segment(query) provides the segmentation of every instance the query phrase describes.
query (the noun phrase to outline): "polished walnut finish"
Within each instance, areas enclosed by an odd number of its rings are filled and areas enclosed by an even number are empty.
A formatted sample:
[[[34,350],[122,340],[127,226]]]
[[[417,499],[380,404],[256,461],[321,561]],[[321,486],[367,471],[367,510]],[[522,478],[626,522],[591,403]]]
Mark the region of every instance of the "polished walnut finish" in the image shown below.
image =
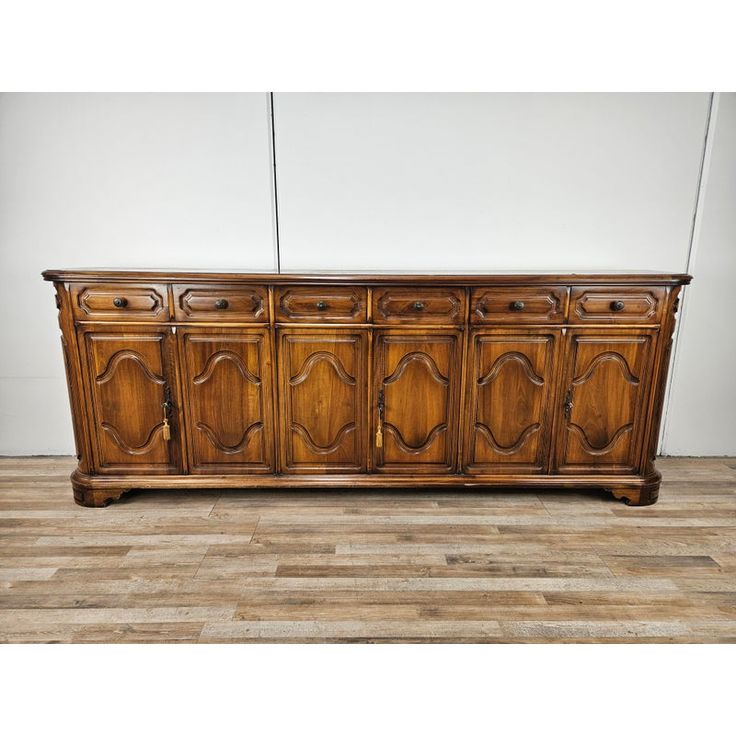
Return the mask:
[[[330,285],[314,287],[294,286],[275,289],[276,320],[286,322],[305,322],[346,323],[350,322],[365,323],[367,318],[366,291],[365,287],[341,287]]]
[[[660,480],[654,461],[679,290],[691,280],[686,274],[323,275],[123,271],[46,271],[43,276],[55,284],[79,465],[71,477],[76,501],[83,505],[102,506],[133,488],[458,487],[604,488],[635,506],[656,502]]]
[[[461,363],[459,357],[460,332],[440,330],[427,334],[382,329],[375,337],[374,358],[375,369],[374,390],[377,399],[376,433],[380,422],[382,439],[375,443],[375,469],[381,473],[388,472],[417,474],[432,473],[455,473],[457,460],[458,396]]]
[[[184,418],[191,430],[187,437],[187,458],[190,473],[273,472],[273,416],[270,373],[269,347],[262,331],[186,327],[178,330]]]
[[[177,285],[172,288],[172,299],[175,319],[182,321],[239,322],[268,322],[267,303],[267,290],[264,286],[246,287],[227,285],[218,285],[210,287]]]
[[[365,472],[367,465],[367,428],[365,418],[367,403],[367,336],[365,331],[340,330],[326,331],[321,329],[298,330],[288,328],[279,332],[279,367],[278,384],[280,388],[280,467],[283,473],[346,473]]]
[[[553,404],[559,342],[557,333],[538,329],[519,332],[504,330],[478,330],[473,334],[470,355],[467,406],[465,410],[467,445],[464,455],[464,472],[473,474],[502,473],[545,474],[549,469],[549,452],[552,435]]]
[[[513,325],[526,324],[561,323],[565,321],[568,296],[568,289],[564,287],[535,287],[531,288],[519,287],[474,288],[471,293],[472,312],[470,320],[474,323],[505,323]]]

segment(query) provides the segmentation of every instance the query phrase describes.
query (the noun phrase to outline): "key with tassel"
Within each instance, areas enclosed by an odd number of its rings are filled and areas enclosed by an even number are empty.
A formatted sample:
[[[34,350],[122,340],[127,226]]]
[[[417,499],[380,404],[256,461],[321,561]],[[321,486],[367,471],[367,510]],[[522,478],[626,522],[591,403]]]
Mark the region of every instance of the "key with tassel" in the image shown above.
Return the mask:
[[[375,441],[377,448],[381,448],[383,444],[383,434],[382,427],[385,404],[384,393],[381,389],[378,394],[378,417]]]
[[[167,388],[165,400],[162,405],[163,409],[163,439],[168,442],[171,438],[171,433],[170,426],[168,418],[168,410],[172,405],[169,399],[168,390]]]

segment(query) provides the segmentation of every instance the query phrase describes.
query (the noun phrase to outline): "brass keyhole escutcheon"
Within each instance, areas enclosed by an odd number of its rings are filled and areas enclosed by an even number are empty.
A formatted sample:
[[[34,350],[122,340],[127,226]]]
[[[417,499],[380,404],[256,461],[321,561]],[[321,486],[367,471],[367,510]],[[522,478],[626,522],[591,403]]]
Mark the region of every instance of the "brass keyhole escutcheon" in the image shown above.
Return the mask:
[[[573,407],[574,406],[572,398],[572,388],[566,392],[564,403],[563,405],[564,415],[567,420],[570,419]]]

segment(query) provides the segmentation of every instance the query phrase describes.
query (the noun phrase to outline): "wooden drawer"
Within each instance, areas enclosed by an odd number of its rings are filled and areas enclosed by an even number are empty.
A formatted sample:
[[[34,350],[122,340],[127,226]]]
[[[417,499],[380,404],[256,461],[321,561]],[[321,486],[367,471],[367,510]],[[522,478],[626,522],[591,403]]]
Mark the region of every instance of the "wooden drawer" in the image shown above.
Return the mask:
[[[231,322],[266,322],[268,318],[268,305],[267,290],[265,286],[217,285],[199,285],[195,286],[181,285],[173,287],[175,316],[177,320],[186,321]]]
[[[275,301],[276,321],[327,323],[334,322],[359,323],[367,321],[367,293],[364,287],[334,287],[329,286],[305,286],[283,287],[276,290]]]
[[[458,324],[464,322],[464,311],[465,297],[463,289],[412,287],[390,287],[375,290],[373,296],[373,319],[375,323],[384,324],[434,323],[439,324]]]
[[[471,291],[471,323],[537,323],[542,324],[564,322],[567,300],[567,287],[516,288],[498,287],[496,288],[478,288]]]
[[[71,299],[75,318],[79,320],[92,321],[117,321],[122,320],[159,322],[168,320],[169,316],[166,286],[158,284],[101,284],[71,284]]]
[[[573,323],[648,323],[655,324],[660,322],[665,298],[665,288],[624,287],[573,287],[571,294],[571,305],[569,321]]]

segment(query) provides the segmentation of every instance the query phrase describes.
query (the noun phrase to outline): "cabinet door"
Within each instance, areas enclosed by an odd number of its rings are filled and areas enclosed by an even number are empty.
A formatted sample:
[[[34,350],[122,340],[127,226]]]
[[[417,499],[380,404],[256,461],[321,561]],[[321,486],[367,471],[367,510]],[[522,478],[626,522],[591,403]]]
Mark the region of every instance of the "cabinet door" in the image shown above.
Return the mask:
[[[192,473],[237,473],[268,472],[273,470],[273,422],[271,369],[269,335],[267,329],[239,330],[186,328],[179,331],[185,418],[187,429],[189,467]]]
[[[375,343],[375,372],[373,433],[376,469],[384,472],[439,473],[454,470],[456,463],[458,416],[458,379],[460,372],[460,333],[455,331],[435,331],[423,334],[385,330],[377,332]],[[380,425],[381,432],[380,447],[377,432]]]
[[[367,460],[366,438],[367,434],[366,408],[367,402],[367,331],[285,329],[280,331],[279,346],[280,436],[281,467],[283,472],[298,473],[360,472],[366,470]]]
[[[96,469],[99,473],[135,473],[160,474],[180,472],[180,439],[178,414],[174,407],[175,388],[173,366],[173,337],[167,328],[124,328],[96,329],[83,333],[87,370],[87,381],[91,397],[90,417]],[[170,426],[170,439],[165,438],[164,411]]]
[[[564,391],[561,430],[559,438],[558,459],[560,472],[634,472],[638,469],[642,430],[645,423],[649,368],[653,354],[655,336],[652,332],[632,331],[625,333],[572,330],[569,337],[566,376],[563,386]]]
[[[544,473],[548,469],[555,377],[555,355],[558,333],[553,332],[529,331],[522,333],[504,333],[483,330],[472,335],[468,365],[468,404],[464,448],[464,468],[468,473]]]

